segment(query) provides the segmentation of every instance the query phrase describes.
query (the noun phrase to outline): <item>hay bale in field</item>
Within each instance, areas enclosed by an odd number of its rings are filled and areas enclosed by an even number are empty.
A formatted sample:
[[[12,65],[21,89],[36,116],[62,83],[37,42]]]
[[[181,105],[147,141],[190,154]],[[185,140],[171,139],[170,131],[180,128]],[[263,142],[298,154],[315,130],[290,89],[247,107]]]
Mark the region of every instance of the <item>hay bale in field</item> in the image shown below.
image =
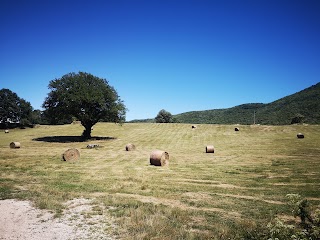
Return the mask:
[[[304,138],[304,134],[300,133],[298,133],[297,136],[297,138]]]
[[[87,148],[91,149],[92,148],[96,148],[100,146],[97,144],[89,144],[88,143]]]
[[[128,143],[125,148],[127,152],[128,151],[132,151],[136,149],[134,148],[136,148],[134,144],[130,143]]]
[[[214,146],[213,145],[210,145],[206,146],[206,153],[214,153]]]
[[[169,165],[169,154],[167,152],[159,150],[155,150],[151,152],[150,157],[150,164],[156,166],[164,166]]]
[[[235,131],[239,131],[240,129],[237,127],[235,127]]]
[[[3,132],[8,133],[9,133],[9,130],[7,129]]]
[[[16,148],[20,148],[21,146],[20,142],[11,142],[10,144],[10,148],[14,148],[12,149]]]
[[[73,162],[77,161],[80,157],[80,153],[77,149],[73,148],[74,149],[69,149],[64,152],[62,156],[62,157],[64,161]]]
[[[197,127],[198,126],[192,125],[192,129],[196,129]]]

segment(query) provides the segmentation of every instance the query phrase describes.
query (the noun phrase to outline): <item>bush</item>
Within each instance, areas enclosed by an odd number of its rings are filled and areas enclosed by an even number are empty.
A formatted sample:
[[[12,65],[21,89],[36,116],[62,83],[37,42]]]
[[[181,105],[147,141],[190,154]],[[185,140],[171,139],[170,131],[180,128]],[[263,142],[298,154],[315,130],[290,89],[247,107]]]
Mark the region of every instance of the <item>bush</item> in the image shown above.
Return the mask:
[[[155,119],[156,123],[169,123],[173,122],[173,117],[171,113],[163,109],[161,110],[160,110]]]
[[[20,120],[20,127],[21,129],[25,129],[27,127],[31,127],[32,125],[28,119],[24,118]]]
[[[303,123],[303,121],[305,117],[301,114],[297,114],[292,118],[291,123],[292,124],[296,124]]]
[[[271,240],[320,240],[320,208],[313,208],[310,204],[307,199],[303,199],[299,194],[287,194],[288,204],[291,210],[294,217],[300,217],[300,222],[294,225],[286,223],[278,218],[275,218],[268,223],[266,229],[263,229],[256,227],[256,229],[250,229],[250,231],[242,230],[243,231],[242,235],[240,239],[248,239]]]

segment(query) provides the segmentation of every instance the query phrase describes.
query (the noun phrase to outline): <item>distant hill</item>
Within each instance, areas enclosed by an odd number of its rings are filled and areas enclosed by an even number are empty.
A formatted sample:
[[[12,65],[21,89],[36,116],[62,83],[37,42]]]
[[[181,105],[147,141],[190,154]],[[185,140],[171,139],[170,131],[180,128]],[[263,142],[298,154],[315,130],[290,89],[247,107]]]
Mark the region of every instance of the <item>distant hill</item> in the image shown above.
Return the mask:
[[[195,111],[178,114],[173,116],[175,122],[183,123],[200,124],[253,124],[255,115],[255,124],[278,125],[285,125],[297,123],[320,124],[320,83],[317,84],[296,93],[267,104],[259,103],[251,103],[239,105],[231,108],[223,109],[217,109],[201,111]],[[154,122],[154,119],[146,119],[144,120],[135,120],[130,122]]]

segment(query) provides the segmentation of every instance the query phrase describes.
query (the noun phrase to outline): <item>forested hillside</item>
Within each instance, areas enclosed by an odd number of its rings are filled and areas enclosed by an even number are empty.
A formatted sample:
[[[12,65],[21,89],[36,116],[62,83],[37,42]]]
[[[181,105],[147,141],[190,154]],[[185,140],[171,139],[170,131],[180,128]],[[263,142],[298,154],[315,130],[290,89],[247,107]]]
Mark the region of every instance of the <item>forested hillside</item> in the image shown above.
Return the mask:
[[[299,123],[320,124],[320,83],[319,83],[306,89],[294,94],[285,97],[267,104],[255,103],[245,104],[226,109],[219,109],[189,112],[180,114],[174,116],[177,122],[190,123],[202,123],[225,124],[251,124],[255,122],[257,124],[283,125],[295,123]]]
[[[251,103],[239,105],[231,108],[223,109],[217,109],[201,111],[195,111],[178,114],[173,116],[174,118],[174,122],[187,123],[196,124],[194,123],[223,124],[254,124],[284,125],[297,123],[320,124],[320,83],[317,84],[296,93],[267,104],[261,103]],[[137,121],[141,122],[151,122],[155,119],[146,119]]]

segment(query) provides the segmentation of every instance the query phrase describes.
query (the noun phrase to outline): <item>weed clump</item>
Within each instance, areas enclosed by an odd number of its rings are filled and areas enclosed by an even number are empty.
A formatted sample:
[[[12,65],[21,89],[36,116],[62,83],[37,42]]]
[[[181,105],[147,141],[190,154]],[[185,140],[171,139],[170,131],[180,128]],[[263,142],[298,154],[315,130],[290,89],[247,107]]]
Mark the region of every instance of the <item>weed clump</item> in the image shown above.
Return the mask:
[[[302,198],[299,194],[287,194],[286,197],[288,200],[288,204],[294,217],[299,217],[300,221],[292,224],[289,224],[277,217],[273,219],[267,224],[265,228],[258,227],[246,229],[242,231],[242,235],[239,239],[250,239],[273,240],[320,240],[320,209],[312,207],[307,199]]]

